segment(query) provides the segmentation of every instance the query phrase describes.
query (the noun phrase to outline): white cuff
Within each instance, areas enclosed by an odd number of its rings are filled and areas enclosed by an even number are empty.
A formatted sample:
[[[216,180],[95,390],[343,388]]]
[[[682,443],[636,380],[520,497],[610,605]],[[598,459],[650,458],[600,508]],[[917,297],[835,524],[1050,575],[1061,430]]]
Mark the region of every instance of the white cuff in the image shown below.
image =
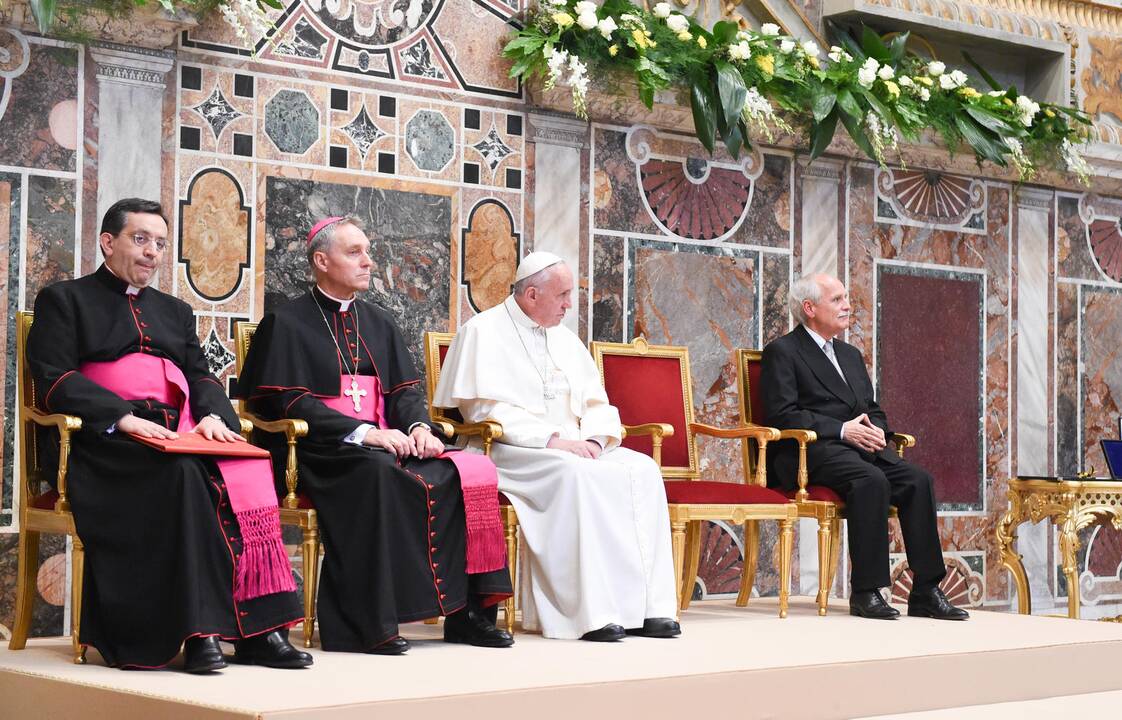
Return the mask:
[[[411,434],[417,427],[422,426],[428,428],[431,433],[432,428],[429,424],[422,421],[417,421],[419,422],[415,422],[409,426],[406,434]]]
[[[362,445],[365,436],[369,430],[376,429],[374,425],[364,423],[360,425],[351,433],[343,439],[343,442],[355,445]]]

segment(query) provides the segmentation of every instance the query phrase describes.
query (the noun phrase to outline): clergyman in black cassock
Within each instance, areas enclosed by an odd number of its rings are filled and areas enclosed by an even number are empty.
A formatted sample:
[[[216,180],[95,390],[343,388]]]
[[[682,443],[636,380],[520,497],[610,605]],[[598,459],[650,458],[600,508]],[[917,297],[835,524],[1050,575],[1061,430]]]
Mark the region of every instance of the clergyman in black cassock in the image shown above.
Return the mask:
[[[316,507],[326,547],[317,610],[322,647],[327,650],[400,654],[410,646],[399,634],[399,623],[445,615],[445,640],[501,648],[514,643],[510,635],[494,627],[497,604],[513,592],[502,548],[496,489],[490,491],[494,514],[486,514],[480,534],[490,541],[489,571],[468,573],[472,524],[465,512],[460,473],[453,463],[437,457],[444,445],[429,432],[429,416],[419,376],[400,331],[385,310],[355,295],[370,288],[369,241],[353,218],[328,218],[310,231],[308,256],[316,277],[316,288],[267,314],[259,325],[239,380],[239,394],[249,400],[252,411],[268,419],[295,418],[306,420],[310,433],[297,444],[299,485]],[[260,442],[275,449],[274,467],[283,467],[283,437],[265,437]],[[378,406],[385,426],[355,416]],[[376,382],[365,396],[346,387],[357,382]]]
[[[162,453],[129,437],[130,432],[149,437],[172,438],[183,417],[200,418],[194,430],[207,438],[237,444],[239,420],[219,381],[210,372],[196,336],[194,315],[188,304],[147,286],[167,244],[167,228],[158,203],[129,198],[112,206],[104,218],[100,240],[106,262],[89,276],[48,286],[37,297],[27,354],[42,409],[79,416],[84,426],[73,438],[67,485],[76,528],[86,554],[80,641],[96,648],[111,667],[152,668],[168,665],[184,644],[185,669],[194,673],[225,667],[218,638],[237,642],[237,661],[295,668],[311,664],[311,657],[288,644],[286,628],[304,615],[276,525],[274,538],[263,531],[271,511],[266,503],[257,529],[240,528],[226,481],[213,456]],[[147,398],[127,400],[120,394],[140,381],[127,373],[114,392],[88,376],[133,361],[159,369],[158,387],[173,387],[162,372],[177,373],[188,397],[180,404]],[[244,579],[246,547],[273,551],[270,564],[276,591],[235,592]],[[264,481],[272,481],[265,460]]]
[[[848,327],[850,308],[845,286],[833,276],[817,275],[802,278],[791,287],[790,307],[800,326],[763,348],[761,382],[766,424],[781,429],[801,428],[817,432],[818,440],[806,447],[809,484],[826,486],[837,492],[845,503],[852,568],[850,614],[879,619],[894,619],[900,613],[885,602],[878,589],[889,585],[888,526],[889,504],[896,506],[910,568],[915,573],[909,603],[909,615],[959,620],[969,617],[966,612],[950,604],[938,585],[946,574],[938,532],[933,479],[924,469],[905,461],[886,447],[889,423],[878,403],[860,351],[836,337]],[[797,445],[789,442],[769,444],[769,484],[795,490],[798,465]]]

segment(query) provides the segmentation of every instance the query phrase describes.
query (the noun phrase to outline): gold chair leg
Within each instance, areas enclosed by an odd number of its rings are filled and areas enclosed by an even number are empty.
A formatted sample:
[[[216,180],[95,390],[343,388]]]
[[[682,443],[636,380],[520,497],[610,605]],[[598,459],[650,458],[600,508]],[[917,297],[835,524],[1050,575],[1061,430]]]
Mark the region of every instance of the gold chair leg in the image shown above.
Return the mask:
[[[836,576],[840,559],[841,546],[842,542],[841,529],[841,519],[836,518],[831,521],[830,530],[831,534],[830,539],[830,546],[829,589],[833,588],[836,580]]]
[[[754,584],[758,561],[758,521],[750,520],[744,523],[744,558],[740,588],[736,602],[737,607],[746,607],[750,600],[752,588]]]
[[[671,522],[672,540],[672,548],[677,594],[678,592],[677,614],[680,618],[680,609],[682,605],[682,578],[684,573],[686,530],[687,522],[683,520],[677,520],[672,518]]]
[[[9,645],[9,650],[20,650],[25,648],[31,622],[38,565],[39,543],[39,533],[25,528],[20,531],[18,541],[18,561],[16,603],[14,619]]]
[[[780,576],[779,599],[779,618],[786,618],[788,614],[789,597],[792,571],[793,525],[793,519],[780,520]]]
[[[816,600],[819,615],[824,617],[827,613],[828,600],[831,588],[830,566],[831,562],[831,521],[826,518],[819,518],[818,523],[817,543],[818,559],[818,574],[819,586]]]
[[[681,581],[680,595],[681,599],[680,610],[684,611],[688,609],[692,599],[693,590],[699,567],[700,559],[701,536],[704,521],[694,521],[687,525],[684,555],[684,569]]]
[[[517,519],[511,511],[504,519],[504,536],[508,559],[508,567],[512,588],[512,594],[504,603],[504,623],[507,633],[513,633],[515,621],[517,589],[517,566],[518,556]]]
[[[75,664],[86,664],[86,646],[80,642],[80,627],[82,608],[82,599],[84,576],[84,547],[78,535],[73,536],[71,560],[72,564],[72,598],[71,602],[72,616],[71,630]]]
[[[309,648],[313,647],[313,639],[315,623],[320,544],[318,538],[318,528],[306,528],[303,533],[303,540],[301,549],[304,586],[303,590],[304,598],[304,610],[303,635],[304,647]]]

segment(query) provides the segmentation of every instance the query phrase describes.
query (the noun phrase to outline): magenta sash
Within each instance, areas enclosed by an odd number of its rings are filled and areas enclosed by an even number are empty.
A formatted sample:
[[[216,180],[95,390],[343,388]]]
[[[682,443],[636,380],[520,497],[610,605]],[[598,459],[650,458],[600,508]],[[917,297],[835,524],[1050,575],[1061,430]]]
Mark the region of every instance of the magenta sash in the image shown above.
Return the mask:
[[[243,551],[237,562],[234,586],[234,600],[243,601],[274,593],[295,591],[296,587],[282,539],[276,493],[270,459],[262,458],[228,458],[216,460],[241,532]],[[180,418],[176,432],[189,433],[196,425],[190,411],[188,382],[179,367],[167,359],[141,353],[132,353],[114,361],[83,363],[78,369],[86,377],[127,400],[151,400],[180,408]]]
[[[453,450],[440,454],[439,458],[449,460],[456,466],[460,479],[466,518],[466,571],[470,574],[483,573],[501,569],[506,566],[506,552],[498,501],[497,471],[493,462],[484,455]],[[351,375],[342,375],[340,379],[341,395],[333,398],[318,398],[327,406],[339,412],[375,425],[380,429],[388,429],[384,413],[384,398],[379,377],[360,374],[353,379],[357,382],[360,409],[356,411],[351,386]]]

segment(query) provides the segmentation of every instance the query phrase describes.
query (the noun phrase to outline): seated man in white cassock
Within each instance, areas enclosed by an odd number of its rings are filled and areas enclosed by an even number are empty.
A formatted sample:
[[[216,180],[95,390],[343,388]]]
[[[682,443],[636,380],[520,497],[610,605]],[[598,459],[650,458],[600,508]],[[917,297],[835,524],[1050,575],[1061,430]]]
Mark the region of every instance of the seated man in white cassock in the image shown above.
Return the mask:
[[[498,469],[498,486],[516,508],[527,554],[523,563],[523,626],[551,638],[618,641],[626,634],[662,638],[679,635],[669,521],[664,486],[657,464],[645,455],[619,447],[622,431],[618,410],[609,404],[590,353],[575,333],[560,324],[571,303],[573,274],[557,255],[535,251],[520,263],[512,295],[499,305],[472,318],[460,330],[448,351],[434,399],[437,406],[458,408],[467,423],[491,418],[503,424],[503,433],[490,454]]]

